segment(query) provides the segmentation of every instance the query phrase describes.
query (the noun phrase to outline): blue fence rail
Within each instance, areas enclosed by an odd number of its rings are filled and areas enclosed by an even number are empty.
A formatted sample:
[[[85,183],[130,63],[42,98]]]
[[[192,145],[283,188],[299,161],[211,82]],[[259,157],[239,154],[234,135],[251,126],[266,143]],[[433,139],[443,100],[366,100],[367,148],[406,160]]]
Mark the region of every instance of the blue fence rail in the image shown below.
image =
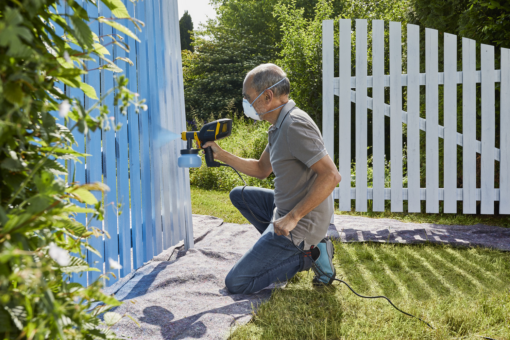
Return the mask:
[[[133,65],[117,59],[116,64],[129,79],[129,89],[145,99],[149,110],[136,114],[131,106],[125,116],[113,104],[113,93],[105,99],[116,124],[122,124],[121,130],[95,131],[86,137],[77,131],[73,132],[78,145],[75,150],[90,154],[83,163],[68,162],[68,182],[91,183],[104,182],[111,189],[103,197],[101,193],[94,193],[99,201],[104,198],[105,210],[104,221],[99,221],[83,214],[77,217],[79,222],[108,232],[111,238],[91,238],[90,243],[102,256],[97,255],[84,249],[89,264],[101,271],[72,276],[72,281],[86,285],[98,279],[101,273],[114,272],[116,276],[105,282],[108,287],[160,253],[184,239],[186,248],[193,247],[191,207],[188,169],[177,168],[177,158],[184,142],[177,140],[159,148],[153,147],[153,138],[161,128],[177,133],[186,130],[181,56],[177,0],[145,0],[134,3],[129,0],[124,0],[125,4],[131,16],[145,22],[145,29],[137,33],[140,43],[105,24],[94,21],[90,24],[92,31],[107,42],[110,34],[120,34],[129,48],[129,53],[113,43],[107,46],[111,61],[119,57],[129,58]],[[83,80],[94,88],[99,98],[114,85],[114,74],[110,71],[95,70],[85,75]],[[97,7],[89,3],[84,4],[90,18],[111,17],[110,10],[100,2]],[[70,96],[77,97],[81,91],[59,84],[60,88]],[[103,60],[87,61],[87,69],[95,69],[102,66]],[[86,109],[94,105],[95,100],[81,97]],[[58,9],[61,14],[71,10],[62,2]],[[110,259],[123,266],[120,270],[111,268]],[[126,20],[125,24],[132,32],[136,32],[134,24]],[[92,115],[98,115],[97,109]]]

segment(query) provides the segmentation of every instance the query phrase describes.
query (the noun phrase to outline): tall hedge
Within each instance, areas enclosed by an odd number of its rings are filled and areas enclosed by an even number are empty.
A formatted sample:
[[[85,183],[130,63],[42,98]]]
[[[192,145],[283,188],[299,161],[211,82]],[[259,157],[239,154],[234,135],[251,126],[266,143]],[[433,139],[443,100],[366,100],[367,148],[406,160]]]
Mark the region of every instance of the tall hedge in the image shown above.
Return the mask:
[[[57,0],[5,0],[0,2],[0,337],[6,339],[115,339],[110,327],[123,316],[106,312],[103,323],[97,316],[120,304],[115,298],[102,294],[100,280],[84,288],[79,283],[70,283],[69,275],[85,275],[91,270],[84,257],[83,249],[98,253],[89,244],[89,238],[107,236],[101,230],[90,228],[77,222],[76,215],[87,213],[92,217],[102,219],[103,207],[90,191],[108,189],[100,183],[78,183],[66,184],[66,162],[83,160],[83,155],[73,151],[72,145],[84,142],[74,140],[72,131],[77,130],[85,134],[90,131],[113,128],[108,119],[109,109],[100,102],[86,111],[78,99],[68,96],[56,87],[56,81],[81,90],[80,97],[86,95],[94,100],[98,99],[94,89],[83,82],[83,75],[100,70],[87,70],[85,61],[102,59],[102,70],[120,71],[115,62],[104,56],[106,44],[122,44],[118,37],[97,37],[87,25],[96,20],[115,27],[117,33],[135,37],[133,33],[118,22],[119,18],[130,18],[121,0],[102,0],[102,4],[111,10],[113,18],[89,18],[84,7],[99,6],[93,1],[76,2],[71,0],[60,3],[69,7],[67,14],[57,12]],[[116,86],[105,95],[115,96],[115,102],[123,114],[132,101],[138,108],[141,103],[135,101],[135,95],[126,89],[127,80],[120,76]],[[65,117],[67,127],[56,123],[55,115]],[[76,201],[86,203],[87,208],[77,207]],[[65,34],[57,34],[57,27]],[[97,110],[93,118],[92,109]]]

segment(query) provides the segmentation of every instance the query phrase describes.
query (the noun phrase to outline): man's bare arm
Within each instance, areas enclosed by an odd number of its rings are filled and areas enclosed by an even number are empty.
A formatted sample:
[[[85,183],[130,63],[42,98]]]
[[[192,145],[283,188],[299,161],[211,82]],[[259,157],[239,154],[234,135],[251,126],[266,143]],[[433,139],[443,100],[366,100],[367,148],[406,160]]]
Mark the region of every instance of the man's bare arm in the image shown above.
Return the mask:
[[[277,235],[283,235],[287,236],[296,226],[300,219],[301,219],[314,209],[320,204],[330,195],[341,180],[341,176],[333,162],[329,156],[325,156],[320,160],[310,167],[317,175],[316,179],[310,190],[304,198],[285,216],[274,223],[274,230]]]
[[[202,146],[205,147],[212,147],[214,158],[231,166],[237,170],[249,176],[254,177],[260,179],[264,179],[268,177],[272,172],[272,168],[270,162],[269,153],[266,151],[263,152],[259,160],[253,159],[247,159],[241,158],[230,153],[222,149],[214,142],[208,142]]]

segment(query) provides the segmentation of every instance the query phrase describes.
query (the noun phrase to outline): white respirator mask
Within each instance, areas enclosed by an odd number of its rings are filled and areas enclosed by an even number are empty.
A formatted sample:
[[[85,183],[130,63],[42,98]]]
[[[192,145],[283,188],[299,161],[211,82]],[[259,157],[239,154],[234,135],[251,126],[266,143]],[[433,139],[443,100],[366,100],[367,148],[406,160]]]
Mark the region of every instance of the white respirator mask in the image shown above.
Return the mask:
[[[253,108],[253,103],[267,90],[272,88],[277,85],[281,82],[287,78],[284,78],[279,81],[270,87],[260,93],[254,101],[250,104],[249,102],[245,97],[243,100],[243,110],[246,116],[257,121],[261,121],[260,116],[265,114],[276,110],[284,106],[285,104],[282,105],[272,110],[262,113],[257,113],[254,107]]]

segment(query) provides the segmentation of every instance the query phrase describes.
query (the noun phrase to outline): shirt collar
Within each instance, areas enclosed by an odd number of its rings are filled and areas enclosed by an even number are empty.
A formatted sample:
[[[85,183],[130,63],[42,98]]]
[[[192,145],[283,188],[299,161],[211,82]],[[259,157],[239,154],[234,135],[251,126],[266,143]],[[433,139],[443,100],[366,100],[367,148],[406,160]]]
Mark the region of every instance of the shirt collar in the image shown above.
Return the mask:
[[[270,127],[270,130],[281,128],[280,127],[285,117],[291,109],[292,110],[296,105],[296,104],[293,100],[289,100],[285,105],[280,112],[277,120],[275,124]]]

